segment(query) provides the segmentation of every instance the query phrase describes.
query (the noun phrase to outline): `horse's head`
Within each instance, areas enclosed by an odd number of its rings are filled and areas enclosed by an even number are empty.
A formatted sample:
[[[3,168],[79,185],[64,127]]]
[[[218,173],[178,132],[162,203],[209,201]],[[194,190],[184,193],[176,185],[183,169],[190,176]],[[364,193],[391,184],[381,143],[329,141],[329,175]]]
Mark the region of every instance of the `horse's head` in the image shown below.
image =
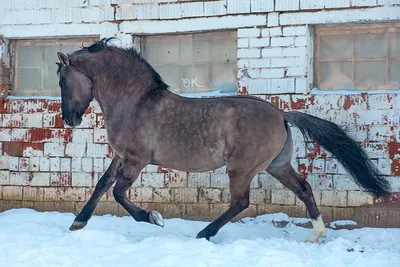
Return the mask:
[[[92,83],[90,78],[79,70],[74,66],[70,64],[70,61],[66,55],[60,52],[57,53],[60,63],[57,63],[59,67],[59,85],[61,89],[62,105],[62,113],[63,123],[69,126],[74,127],[80,125],[84,113],[93,98],[92,93]]]

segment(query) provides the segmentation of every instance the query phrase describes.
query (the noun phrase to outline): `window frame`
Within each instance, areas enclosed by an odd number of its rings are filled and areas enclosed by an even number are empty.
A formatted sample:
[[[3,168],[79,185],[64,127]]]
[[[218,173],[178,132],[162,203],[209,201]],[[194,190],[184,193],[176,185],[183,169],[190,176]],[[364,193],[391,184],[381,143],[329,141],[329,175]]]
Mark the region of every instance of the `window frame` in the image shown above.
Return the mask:
[[[326,25],[315,25],[313,28],[314,33],[313,44],[314,48],[313,55],[313,73],[312,71],[313,76],[312,80],[314,87],[319,91],[326,92],[333,91],[362,92],[380,91],[389,90],[399,90],[400,86],[396,87],[390,87],[390,69],[392,60],[400,60],[400,57],[393,56],[391,52],[391,38],[393,38],[393,33],[400,33],[400,22],[376,22],[378,23],[356,24],[358,23],[348,24]],[[332,88],[326,88],[322,89],[319,87],[321,75],[321,62],[351,62],[352,82],[355,83],[355,62],[370,61],[385,61],[386,68],[385,72],[386,76],[386,84],[366,87],[354,87],[350,89]],[[381,58],[355,58],[355,35],[364,33],[372,33],[383,34],[390,33],[385,57]],[[352,54],[351,59],[347,60],[341,59],[336,59],[320,60],[319,53],[321,50],[321,46],[320,35],[329,35],[333,36],[338,35],[343,35],[346,34],[353,36],[352,47]]]
[[[156,37],[157,38],[161,38],[165,37],[170,38],[182,36],[208,35],[214,35],[218,36],[221,32],[231,34],[235,39],[236,45],[235,49],[236,54],[235,61],[235,68],[236,68],[234,77],[236,85],[238,81],[237,73],[238,69],[237,63],[238,59],[237,54],[237,42],[238,38],[237,33],[237,29],[223,29],[221,30],[200,31],[188,32],[164,33],[151,34],[133,35],[133,42],[134,46],[143,57],[147,60],[146,55],[146,38]],[[201,96],[214,96],[233,95],[237,95],[237,90],[234,92],[221,93],[220,91],[190,92],[175,92],[176,94],[186,96],[194,96],[192,97]],[[209,61],[205,64],[210,68],[208,74],[209,80],[211,73],[211,67],[213,63],[217,64],[215,63],[222,64],[227,62],[213,62]],[[179,62],[176,66],[185,66],[183,65],[193,66],[197,63],[193,62],[189,63],[183,63]],[[149,62],[153,67],[164,64],[153,63]],[[171,65],[167,63],[166,65]]]
[[[19,67],[18,64],[19,60],[18,55],[18,48],[26,46],[56,46],[60,44],[67,45],[77,45],[81,46],[84,44],[90,44],[94,41],[98,40],[100,36],[78,36],[74,37],[46,38],[34,38],[12,39],[9,40],[10,59],[11,66],[10,71],[10,79],[11,83],[10,92],[9,96],[14,97],[22,98],[35,97],[61,97],[59,88],[51,88],[51,92],[48,91],[44,92],[44,90],[49,88],[31,89],[20,89],[18,82],[18,72]],[[41,80],[43,88],[44,78],[44,69],[42,66],[42,78]],[[55,60],[54,65],[54,75],[56,75],[56,61]]]

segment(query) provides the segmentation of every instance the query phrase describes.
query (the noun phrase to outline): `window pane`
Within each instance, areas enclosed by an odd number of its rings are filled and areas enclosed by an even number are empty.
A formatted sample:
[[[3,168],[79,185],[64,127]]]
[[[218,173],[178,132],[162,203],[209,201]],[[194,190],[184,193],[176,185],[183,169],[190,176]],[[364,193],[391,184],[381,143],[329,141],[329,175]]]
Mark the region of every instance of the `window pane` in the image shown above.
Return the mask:
[[[42,88],[42,69],[40,68],[22,68],[18,69],[18,87],[23,90],[39,89]]]
[[[209,62],[210,58],[209,54],[210,48],[210,44],[209,40],[193,40],[193,62],[198,63],[202,63]]]
[[[169,38],[164,41],[158,40],[154,41],[150,41],[146,43],[146,57],[149,62],[157,63],[161,64],[170,63],[179,63],[179,39],[171,39]]]
[[[389,75],[390,79],[390,83],[394,89],[400,89],[400,60],[393,60],[390,66],[390,73]]]
[[[391,39],[391,46],[392,56],[399,57],[400,57],[400,32],[395,32],[397,33],[394,33]]]
[[[62,39],[30,40],[15,40],[11,43],[16,50],[16,56],[14,60],[14,68],[15,72],[12,91],[12,95],[22,95],[26,96],[39,95],[60,95],[60,90],[58,84],[58,76],[56,75],[57,67],[55,63],[59,61],[57,54],[58,51],[68,54],[80,49],[82,45],[90,45],[96,38],[84,38],[80,39]]]
[[[320,59],[348,59],[352,58],[353,48],[353,35],[327,35],[320,37]]]
[[[214,62],[229,62],[233,59],[236,58],[236,53],[237,47],[236,42],[232,42],[232,40],[222,39],[214,39],[211,44],[211,61]]]
[[[386,85],[386,61],[367,61],[363,62],[355,62],[355,80],[356,86],[362,87],[364,89],[376,89],[380,85]]]
[[[237,51],[236,38],[236,33],[228,32],[220,32],[216,33],[208,33],[167,36],[150,36],[145,38],[145,57],[149,62],[160,74],[170,87],[172,92],[181,93],[192,93],[209,92],[214,90],[226,92],[236,92],[237,87],[236,83],[237,63],[236,49]],[[172,60],[160,60],[160,57],[173,49],[177,56]]]
[[[352,77],[351,62],[324,62],[320,64],[320,73],[319,71],[320,76],[319,89],[335,89],[348,90],[354,88]]]
[[[43,47],[39,46],[23,46],[18,48],[18,67],[42,67],[43,65]]]
[[[358,58],[382,58],[387,56],[387,43],[388,39],[386,34],[359,34],[355,36],[355,56]]]
[[[191,67],[183,68],[183,77],[181,85],[181,92],[187,92],[185,93],[196,92],[205,92],[210,91],[209,80],[209,69],[208,65],[202,64],[197,64]]]
[[[52,66],[48,66],[44,68],[44,74],[43,89],[53,89],[57,90],[57,93],[60,89],[59,88],[59,78],[56,74],[56,70],[54,62]],[[59,94],[61,92],[60,90]]]
[[[57,54],[57,52],[62,52],[66,54],[68,54],[80,49],[82,47],[78,45],[56,45],[52,46],[45,46],[43,47],[44,51],[44,57],[43,62],[44,60],[44,66],[52,66],[55,72],[57,68],[55,66],[57,65],[54,63],[59,62],[59,60]]]
[[[231,65],[233,64],[214,64],[212,67],[212,91],[219,90],[224,93],[236,92],[237,88],[236,81],[236,72],[234,66]]]
[[[189,36],[184,36],[187,38],[181,38],[180,43],[180,63],[192,63],[194,55],[193,57],[194,52],[193,47],[193,40],[190,34]]]
[[[154,68],[160,75],[163,79],[171,88],[172,89],[179,89],[181,81],[182,73],[181,75],[181,70],[180,66],[177,65],[172,67],[169,65],[166,65],[162,66],[153,66]]]

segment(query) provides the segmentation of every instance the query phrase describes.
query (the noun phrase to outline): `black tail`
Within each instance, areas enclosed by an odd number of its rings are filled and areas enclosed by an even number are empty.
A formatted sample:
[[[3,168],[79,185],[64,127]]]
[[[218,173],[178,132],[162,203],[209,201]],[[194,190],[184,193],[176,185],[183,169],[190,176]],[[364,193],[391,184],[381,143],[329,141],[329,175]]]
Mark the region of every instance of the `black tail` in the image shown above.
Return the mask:
[[[299,128],[307,141],[315,141],[327,150],[332,153],[335,158],[342,164],[347,171],[354,179],[356,183],[366,191],[374,194],[379,197],[387,194],[390,190],[390,186],[387,180],[383,177],[382,177],[377,169],[369,159],[366,153],[355,140],[348,136],[346,132],[340,128],[337,124],[306,114],[294,111],[284,113],[284,118],[286,121]]]

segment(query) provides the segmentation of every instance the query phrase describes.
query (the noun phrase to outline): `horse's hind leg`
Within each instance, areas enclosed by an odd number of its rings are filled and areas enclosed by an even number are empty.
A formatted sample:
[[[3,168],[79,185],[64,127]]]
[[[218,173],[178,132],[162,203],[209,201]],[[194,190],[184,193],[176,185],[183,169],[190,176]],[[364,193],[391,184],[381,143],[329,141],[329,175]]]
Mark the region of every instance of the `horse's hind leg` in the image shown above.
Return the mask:
[[[118,168],[121,163],[121,159],[117,156],[116,156],[110,165],[107,170],[98,182],[92,195],[89,200],[77,216],[72,224],[69,229],[73,231],[81,229],[86,225],[97,205],[100,199],[109,188],[114,184],[116,180],[116,176]]]
[[[312,220],[313,229],[311,234],[306,240],[306,242],[318,242],[319,238],[324,238],[326,230],[321,216],[316,205],[311,186],[308,182],[301,178],[299,174],[294,170],[289,162],[281,167],[277,167],[272,165],[266,170],[284,185],[295,193],[298,198],[303,201]]]
[[[139,175],[141,170],[144,166],[138,165],[140,164],[123,163],[121,169],[118,173],[117,182],[113,190],[113,194],[116,201],[123,206],[130,215],[137,221],[141,221],[150,223],[155,224],[160,226],[164,226],[163,217],[156,211],[152,211],[148,212],[145,210],[135,205],[130,201],[126,195],[126,191],[130,188]]]

